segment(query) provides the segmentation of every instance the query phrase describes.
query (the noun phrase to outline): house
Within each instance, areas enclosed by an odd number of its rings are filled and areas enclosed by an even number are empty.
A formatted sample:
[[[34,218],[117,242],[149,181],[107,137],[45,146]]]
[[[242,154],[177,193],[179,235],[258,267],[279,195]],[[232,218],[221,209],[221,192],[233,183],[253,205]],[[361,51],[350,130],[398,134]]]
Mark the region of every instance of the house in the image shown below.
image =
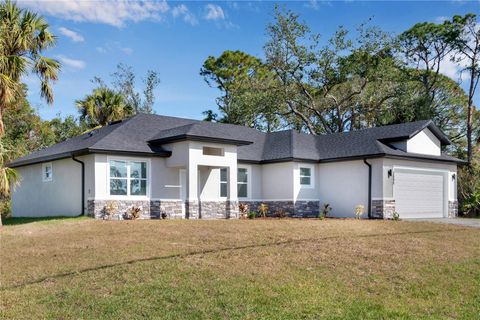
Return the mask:
[[[139,114],[132,117],[57,144],[18,159],[9,165],[19,171],[23,180],[13,193],[12,204],[13,217],[29,217],[84,214],[100,218],[105,217],[108,207],[114,205],[115,211],[109,218],[118,219],[132,206],[141,208],[142,218],[238,218],[238,203],[247,203],[253,211],[261,203],[267,204],[272,215],[281,210],[291,216],[300,217],[316,216],[326,202],[333,208],[329,215],[336,217],[352,217],[356,206],[362,203],[369,218],[391,218],[394,212],[398,212],[401,218],[453,217],[457,215],[456,173],[459,160],[443,153],[441,148],[451,142],[431,121],[422,121],[326,135],[315,136],[290,130],[268,133],[241,126],[154,115]]]

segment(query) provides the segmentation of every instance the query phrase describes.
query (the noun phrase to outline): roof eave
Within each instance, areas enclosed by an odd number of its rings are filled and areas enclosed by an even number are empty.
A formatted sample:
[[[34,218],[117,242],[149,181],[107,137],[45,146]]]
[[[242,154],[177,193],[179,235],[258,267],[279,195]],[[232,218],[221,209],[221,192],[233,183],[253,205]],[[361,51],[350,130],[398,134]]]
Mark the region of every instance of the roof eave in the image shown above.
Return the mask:
[[[230,144],[238,146],[247,145],[254,143],[251,141],[236,139],[230,139],[210,137],[193,135],[181,134],[183,135],[179,135],[165,138],[155,139],[148,141],[148,143],[153,144],[163,144],[182,141],[196,141],[216,143],[226,144]]]
[[[156,153],[142,152],[129,151],[115,150],[102,149],[94,148],[86,148],[84,149],[69,152],[61,153],[53,155],[18,161],[14,161],[6,165],[8,166],[6,167],[15,168],[51,161],[65,159],[70,158],[73,156],[80,156],[88,154],[118,154],[134,156],[162,157],[170,157],[172,153],[170,151],[154,152]]]
[[[429,162],[440,162],[455,163],[461,165],[467,164],[466,163],[466,161],[459,159],[455,158],[451,159],[441,158],[428,157],[419,155],[410,155],[412,154],[406,155],[391,155],[387,154],[386,153],[385,158],[396,159],[403,159],[410,160],[414,159],[418,161]]]

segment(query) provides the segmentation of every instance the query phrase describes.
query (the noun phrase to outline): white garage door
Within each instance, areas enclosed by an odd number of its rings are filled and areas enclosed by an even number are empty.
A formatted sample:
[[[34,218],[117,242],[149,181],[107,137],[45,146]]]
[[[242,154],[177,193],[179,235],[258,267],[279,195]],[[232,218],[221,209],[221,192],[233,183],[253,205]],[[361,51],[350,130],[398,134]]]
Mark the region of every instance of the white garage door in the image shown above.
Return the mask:
[[[436,218],[443,217],[444,207],[444,174],[435,172],[409,171],[399,171],[395,171],[394,189],[395,207],[401,218]]]

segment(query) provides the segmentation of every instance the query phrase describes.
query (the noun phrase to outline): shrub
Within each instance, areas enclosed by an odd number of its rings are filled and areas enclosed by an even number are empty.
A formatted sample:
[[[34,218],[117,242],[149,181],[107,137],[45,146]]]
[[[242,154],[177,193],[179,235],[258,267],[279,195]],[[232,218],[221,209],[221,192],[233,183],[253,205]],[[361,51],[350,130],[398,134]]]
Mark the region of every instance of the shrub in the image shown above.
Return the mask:
[[[472,193],[463,199],[462,207],[461,208],[464,213],[465,214],[469,214],[473,216],[478,215],[480,212],[480,190],[477,190]]]
[[[129,210],[128,215],[129,219],[135,220],[139,218],[140,218],[142,210],[142,209],[143,208],[139,207],[132,206]]]
[[[287,215],[286,211],[282,209],[278,209],[275,213],[275,216],[279,218],[285,218]]]
[[[400,219],[400,215],[399,213],[395,211],[392,216],[392,219],[395,221],[399,221]]]
[[[241,220],[246,218],[249,211],[249,207],[248,205],[244,203],[240,203],[239,206],[239,210]]]
[[[361,204],[360,204],[355,207],[355,213],[356,219],[360,219],[363,214],[364,214],[365,210],[363,205]]]
[[[480,151],[473,155],[475,156],[470,166],[461,166],[458,168],[457,179],[459,208],[463,215],[467,215],[472,217],[476,216],[480,216]]]
[[[318,218],[322,220],[328,216],[328,214],[332,209],[332,208],[329,203],[325,203],[324,205],[323,203],[323,207],[319,213]]]
[[[255,219],[257,215],[256,212],[252,211],[251,211],[247,214],[247,218],[250,219]]]
[[[268,205],[267,205],[263,203],[259,205],[257,209],[258,209],[258,212],[263,216],[261,217],[266,218],[267,216],[267,212],[268,214],[269,209]]]
[[[0,200],[0,218],[2,219],[9,218],[11,215],[11,201],[8,199],[4,200]]]
[[[114,201],[107,201],[103,211],[104,213],[104,218],[107,218],[114,214],[117,210],[118,207],[116,202]]]

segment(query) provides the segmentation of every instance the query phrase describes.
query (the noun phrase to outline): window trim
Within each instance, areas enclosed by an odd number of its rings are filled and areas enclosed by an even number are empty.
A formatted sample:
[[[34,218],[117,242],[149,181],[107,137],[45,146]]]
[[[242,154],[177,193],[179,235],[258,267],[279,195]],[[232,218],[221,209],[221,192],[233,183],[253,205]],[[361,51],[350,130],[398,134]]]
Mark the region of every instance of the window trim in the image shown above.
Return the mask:
[[[229,176],[229,168],[227,167],[223,167],[219,168],[219,198],[222,199],[227,199],[229,194],[228,178]],[[222,183],[225,183],[227,186],[227,194],[226,196],[222,196],[221,192],[222,190],[221,185],[222,187]],[[227,174],[227,179],[226,181],[222,181],[221,172],[222,170],[226,170]]]
[[[299,164],[298,169],[298,183],[302,189],[313,189],[315,186],[315,166],[310,164]],[[310,184],[302,184],[301,182],[301,178],[304,177],[308,177],[306,176],[302,176],[301,173],[301,169],[303,168],[310,169]]]
[[[244,200],[247,199],[251,199],[251,175],[252,169],[251,171],[251,166],[247,165],[237,165],[237,198],[240,199]],[[247,182],[245,183],[242,182],[242,184],[246,184],[247,186],[247,197],[242,197],[238,196],[238,183],[239,185],[238,178],[238,169],[246,169],[247,173]]]
[[[117,157],[107,156],[107,162],[106,179],[107,183],[106,186],[108,198],[114,200],[146,200],[150,199],[151,195],[151,163],[150,159],[146,158],[122,157]],[[110,179],[111,181],[110,172],[110,161],[123,161],[127,162],[127,178],[126,176],[127,184],[127,195],[112,195],[110,188]],[[130,176],[130,162],[146,162],[146,195],[130,195],[130,182],[132,179]]]
[[[42,181],[45,182],[49,182],[53,181],[53,166],[52,162],[45,162],[47,163],[42,163]],[[50,176],[48,179],[45,174],[46,173],[45,169],[47,168],[48,165],[50,168]]]

